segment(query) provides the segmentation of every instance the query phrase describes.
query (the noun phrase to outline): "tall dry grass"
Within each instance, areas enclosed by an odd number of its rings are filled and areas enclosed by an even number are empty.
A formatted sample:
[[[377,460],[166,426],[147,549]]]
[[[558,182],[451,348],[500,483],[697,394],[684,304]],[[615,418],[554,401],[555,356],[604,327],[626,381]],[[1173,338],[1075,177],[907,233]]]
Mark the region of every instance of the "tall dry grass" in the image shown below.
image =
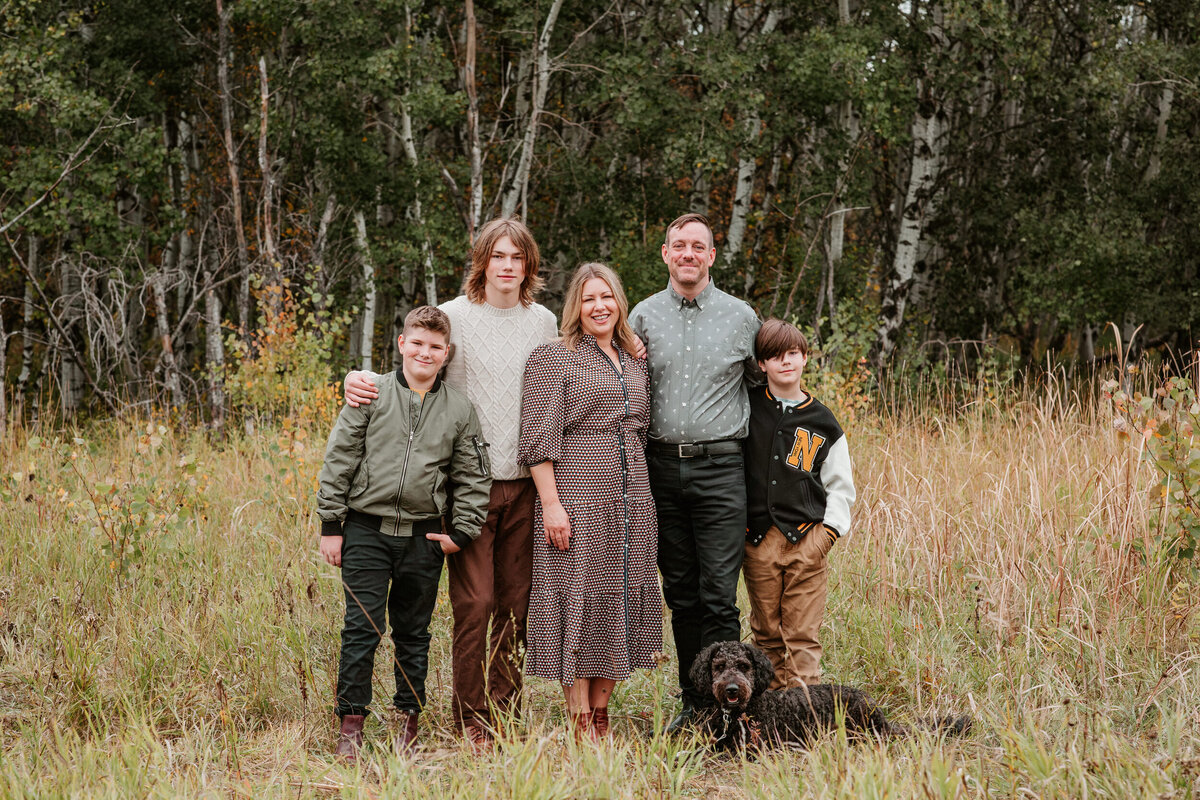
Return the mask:
[[[346,769],[329,758],[341,601],[337,574],[317,559],[312,493],[325,433],[297,426],[214,445],[199,435],[111,422],[30,444],[31,432],[13,431],[0,444],[5,499],[0,515],[0,797],[254,796],[445,797],[1192,797],[1200,770],[1197,587],[1161,565],[1143,562],[1137,543],[1150,535],[1156,477],[1129,443],[1114,437],[1105,408],[1054,385],[1025,390],[1015,401],[981,394],[968,404],[857,418],[850,432],[859,493],[854,536],[836,546],[825,638],[827,678],[866,687],[902,720],[942,713],[971,713],[976,730],[959,741],[930,735],[873,745],[850,745],[834,734],[807,752],[773,753],[755,761],[713,758],[696,742],[654,735],[673,708],[673,665],[637,676],[617,690],[614,745],[580,750],[564,741],[557,687],[535,680],[516,739],[485,759],[474,758],[455,741],[449,717],[449,605],[443,591],[435,615],[424,754],[410,761],[389,754],[387,715],[368,723],[369,748],[361,770]],[[122,519],[138,528],[141,551],[115,557],[110,537]],[[390,698],[389,646],[377,659],[376,697]],[[140,485],[148,507],[136,520],[126,506]]]

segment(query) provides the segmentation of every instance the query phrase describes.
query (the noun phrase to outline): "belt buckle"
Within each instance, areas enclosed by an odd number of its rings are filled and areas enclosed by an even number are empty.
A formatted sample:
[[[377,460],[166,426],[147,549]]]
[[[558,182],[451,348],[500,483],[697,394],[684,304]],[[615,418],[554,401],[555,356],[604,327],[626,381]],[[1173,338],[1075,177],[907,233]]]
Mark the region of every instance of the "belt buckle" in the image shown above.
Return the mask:
[[[678,445],[679,458],[691,458],[699,455],[703,455],[704,450],[702,445],[697,445],[690,443],[683,443]]]

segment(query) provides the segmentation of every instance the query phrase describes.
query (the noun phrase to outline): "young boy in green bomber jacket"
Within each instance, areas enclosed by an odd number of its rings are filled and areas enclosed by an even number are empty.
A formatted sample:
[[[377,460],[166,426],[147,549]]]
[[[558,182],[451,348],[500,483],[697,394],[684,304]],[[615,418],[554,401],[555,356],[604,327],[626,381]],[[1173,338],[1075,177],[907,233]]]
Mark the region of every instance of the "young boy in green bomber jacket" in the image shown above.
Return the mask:
[[[478,537],[487,511],[491,479],[485,443],[475,409],[465,396],[443,382],[438,374],[448,357],[450,321],[443,311],[427,306],[410,311],[398,343],[403,359],[402,368],[378,379],[379,398],[369,405],[343,407],[329,437],[317,495],[322,537],[319,552],[329,564],[341,568],[346,603],[335,707],[342,724],[335,754],[356,761],[369,704],[375,651],[388,621],[395,646],[395,705],[401,716],[400,750],[405,753],[415,745],[419,710],[424,706],[431,620],[445,554],[455,553]],[[442,533],[442,518],[447,508],[447,481],[455,485],[449,533]]]

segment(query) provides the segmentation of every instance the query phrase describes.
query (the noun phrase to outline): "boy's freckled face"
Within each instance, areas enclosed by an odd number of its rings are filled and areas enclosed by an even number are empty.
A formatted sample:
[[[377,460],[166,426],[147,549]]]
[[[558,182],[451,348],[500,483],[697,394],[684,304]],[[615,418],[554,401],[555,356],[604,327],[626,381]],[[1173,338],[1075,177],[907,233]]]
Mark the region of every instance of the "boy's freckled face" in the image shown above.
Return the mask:
[[[770,385],[775,386],[797,386],[806,364],[807,358],[797,347],[776,357],[758,362],[760,367],[766,374]]]
[[[407,329],[405,334],[398,337],[398,343],[403,359],[403,368],[408,380],[423,383],[432,381],[445,362],[448,354],[448,344],[445,336],[441,333],[417,327]]]

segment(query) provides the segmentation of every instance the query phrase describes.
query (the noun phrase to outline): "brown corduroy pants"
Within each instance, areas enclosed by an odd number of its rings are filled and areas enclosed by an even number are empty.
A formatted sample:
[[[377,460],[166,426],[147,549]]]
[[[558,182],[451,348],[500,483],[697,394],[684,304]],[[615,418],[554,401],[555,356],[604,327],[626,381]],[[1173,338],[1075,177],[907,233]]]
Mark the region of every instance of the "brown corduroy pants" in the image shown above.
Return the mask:
[[[472,722],[493,725],[492,709],[504,714],[520,714],[524,644],[532,575],[533,514],[536,491],[531,478],[515,480],[497,480],[492,483],[488,513],[478,539],[448,559],[449,591],[454,618],[452,643],[453,713],[459,726]]]
[[[776,527],[772,527],[758,546],[746,545],[743,569],[751,606],[750,623],[756,644],[766,653],[775,668],[775,677],[770,689],[780,689],[820,682],[821,649],[818,636],[827,601],[828,554],[831,544],[824,526],[817,524],[797,544],[792,544]]]

